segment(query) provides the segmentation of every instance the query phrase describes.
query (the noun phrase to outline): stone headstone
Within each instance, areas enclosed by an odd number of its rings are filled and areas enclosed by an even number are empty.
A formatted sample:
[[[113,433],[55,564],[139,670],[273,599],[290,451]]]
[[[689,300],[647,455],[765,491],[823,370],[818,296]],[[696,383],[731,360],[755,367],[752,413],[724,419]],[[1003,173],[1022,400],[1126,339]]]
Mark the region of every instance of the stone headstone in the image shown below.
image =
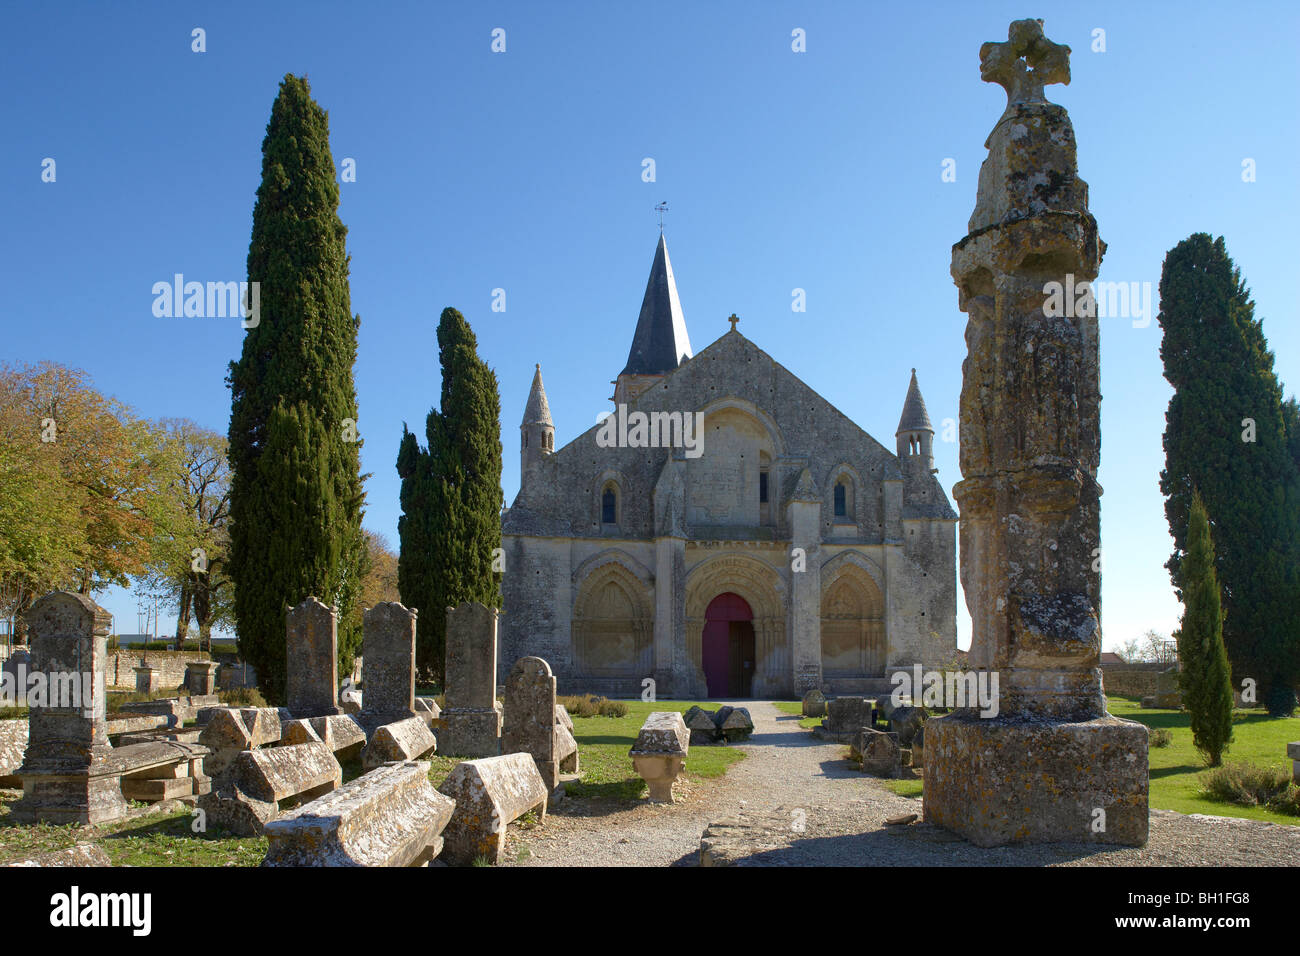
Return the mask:
[[[286,698],[289,711],[299,719],[341,713],[337,699],[338,686],[337,643],[337,611],[313,597],[308,598],[287,611],[286,619]]]
[[[1096,278],[1105,247],[1088,207],[1088,185],[1077,176],[1075,134],[1065,109],[1044,99],[1043,85],[1069,81],[1069,48],[1046,39],[1039,20],[1013,21],[1005,43],[985,43],[980,51],[981,78],[1005,87],[1008,105],[989,137],[967,236],[953,246],[951,272],[968,319],[960,410],[960,481],[953,490],[960,514],[960,576],[973,623],[969,667],[999,675],[999,711],[991,718],[966,708],[926,722],[923,816],[981,846],[1058,841],[1142,845],[1149,834],[1147,732],[1143,725],[1114,718],[1103,710],[1100,667],[1099,488],[1100,422],[1099,328],[1095,310],[1064,308],[1063,297]],[[1098,807],[1106,811],[1106,827],[1094,826]]]
[[[321,741],[336,755],[336,759],[345,760],[359,755],[367,740],[365,731],[355,719],[347,715],[333,715],[292,721],[283,725],[282,744],[294,744]]]
[[[851,752],[856,752],[862,762],[862,769],[864,773],[887,778],[896,778],[900,776],[902,763],[901,751],[896,734],[877,731],[864,726],[859,732],[851,748]]]
[[[1287,744],[1287,757],[1293,761],[1293,782],[1300,786],[1300,742],[1293,742]]]
[[[1178,667],[1174,667],[1159,673],[1156,678],[1155,707],[1169,709],[1182,709],[1182,695],[1180,684]]]
[[[161,688],[160,675],[157,669],[147,664],[142,664],[133,668],[135,676],[135,693],[151,693]]]
[[[362,719],[367,725],[393,722],[415,716],[415,651],[417,612],[396,602],[384,602],[366,611],[363,616],[363,655],[364,659]]]
[[[17,770],[25,791],[22,799],[11,806],[10,819],[16,822],[35,822],[96,824],[124,817],[127,808],[120,791],[118,776],[109,759],[111,748],[107,735],[105,679],[106,645],[110,616],[86,596],[58,590],[38,600],[25,616],[30,632],[30,672],[45,676],[48,693],[41,703],[29,696],[29,737],[22,767]]]
[[[496,756],[500,751],[502,712],[495,699],[498,611],[478,603],[465,603],[447,610],[445,707],[442,714],[442,750],[444,754],[473,757]]]
[[[900,746],[906,748],[911,747],[914,738],[928,716],[928,712],[923,708],[911,706],[896,707],[889,718],[891,731],[897,734]]]
[[[721,735],[729,742],[749,739],[754,729],[753,720],[747,708],[740,707],[724,708],[730,712],[723,715],[720,710],[717,724]]]
[[[547,662],[540,657],[525,657],[518,660],[512,669],[505,686],[504,721],[502,736],[502,749],[505,754],[520,752],[531,754],[549,791],[559,786],[559,758],[556,751],[556,681]]]
[[[482,856],[492,865],[500,862],[504,848],[507,825],[532,810],[539,810],[541,819],[545,818],[549,792],[531,756],[524,752],[464,761],[455,766],[438,791],[455,801],[455,809],[443,835],[445,842],[444,857],[452,864],[469,865]]]
[[[341,788],[285,813],[265,825],[269,848],[262,866],[323,867],[407,867],[424,865],[442,850],[441,834],[456,807],[453,800],[433,789],[428,778],[429,762],[389,763],[345,784]]]
[[[848,743],[861,727],[873,725],[873,701],[859,697],[837,697],[827,702],[827,715],[820,726],[813,730],[817,737],[842,743]]]

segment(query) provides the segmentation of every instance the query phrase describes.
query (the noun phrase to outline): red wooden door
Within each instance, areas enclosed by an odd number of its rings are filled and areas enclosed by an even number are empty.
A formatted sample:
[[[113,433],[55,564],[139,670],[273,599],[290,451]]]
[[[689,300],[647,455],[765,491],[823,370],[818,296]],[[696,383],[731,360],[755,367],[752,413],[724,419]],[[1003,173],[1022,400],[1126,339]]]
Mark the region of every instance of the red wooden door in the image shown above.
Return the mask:
[[[732,622],[752,621],[752,612],[746,601],[738,595],[729,592],[716,596],[708,605],[702,643],[702,660],[709,698],[735,696],[741,692],[741,688],[731,686],[731,646]]]

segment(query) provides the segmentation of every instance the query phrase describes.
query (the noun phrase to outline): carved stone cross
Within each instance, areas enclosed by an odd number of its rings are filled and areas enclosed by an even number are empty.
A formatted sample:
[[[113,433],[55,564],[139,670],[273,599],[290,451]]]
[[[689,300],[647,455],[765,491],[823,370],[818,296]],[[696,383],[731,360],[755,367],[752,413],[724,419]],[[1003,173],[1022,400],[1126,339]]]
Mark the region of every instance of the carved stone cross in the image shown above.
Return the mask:
[[[734,331],[736,330],[736,326],[739,320],[738,316],[733,312],[728,318],[728,320],[731,324],[731,330]]]
[[[1070,81],[1069,46],[1052,42],[1043,35],[1042,20],[1027,19],[1011,22],[1008,31],[1008,42],[986,42],[980,47],[981,77],[984,81],[998,83],[1007,91],[1009,106],[1024,103],[1044,103],[1043,86],[1056,83],[1068,85]]]

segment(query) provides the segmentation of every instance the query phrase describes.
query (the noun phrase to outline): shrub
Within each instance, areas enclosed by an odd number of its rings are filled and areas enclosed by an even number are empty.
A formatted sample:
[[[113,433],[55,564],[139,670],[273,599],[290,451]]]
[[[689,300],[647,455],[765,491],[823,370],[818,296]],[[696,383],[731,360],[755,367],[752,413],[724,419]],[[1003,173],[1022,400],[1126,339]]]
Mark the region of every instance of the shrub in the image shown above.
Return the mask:
[[[1288,790],[1292,788],[1290,772],[1276,767],[1263,767],[1243,762],[1233,762],[1225,764],[1202,775],[1201,783],[1207,796],[1213,799],[1245,806],[1271,806],[1275,801],[1287,799]]]
[[[605,717],[618,718],[627,716],[628,708],[624,702],[620,701],[605,700],[600,703],[599,711],[600,715]]]
[[[245,707],[265,707],[269,706],[258,688],[238,687],[225,690],[218,693],[219,700],[223,705]]]
[[[557,702],[563,705],[571,716],[586,718],[598,716],[615,717],[625,717],[629,711],[625,702],[607,700],[603,696],[587,695],[557,696]]]
[[[1150,729],[1149,738],[1149,747],[1161,748],[1169,746],[1172,742],[1172,734],[1170,730],[1161,728]]]

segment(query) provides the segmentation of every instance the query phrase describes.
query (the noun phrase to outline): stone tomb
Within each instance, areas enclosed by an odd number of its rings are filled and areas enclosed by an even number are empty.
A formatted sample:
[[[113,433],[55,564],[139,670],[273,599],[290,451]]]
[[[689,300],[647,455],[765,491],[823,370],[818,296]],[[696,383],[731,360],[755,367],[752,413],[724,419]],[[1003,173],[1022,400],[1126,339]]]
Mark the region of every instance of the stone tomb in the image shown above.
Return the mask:
[[[187,799],[201,796],[211,790],[211,778],[204,773],[204,761],[209,753],[207,747],[197,744],[158,740],[133,744],[115,748],[110,759],[121,775],[121,793],[125,799],[153,803],[171,799]]]
[[[458,608],[447,608],[446,647],[446,706],[442,714],[441,750],[444,754],[473,757],[496,756],[500,751],[500,738],[503,719],[502,709],[495,696],[497,657],[498,611],[479,603],[463,603]]]
[[[265,824],[268,851],[263,867],[407,867],[424,865],[440,854],[443,844],[441,835],[456,808],[453,800],[432,788],[428,778],[429,762],[402,762],[386,764]]]
[[[328,607],[315,597],[309,597],[296,607],[288,609],[286,617],[286,698],[288,709],[297,719],[341,714],[337,699],[338,686],[337,665],[337,609]]]
[[[191,696],[207,696],[216,694],[216,677],[220,664],[216,661],[209,660],[205,661],[187,661],[184,682]]]
[[[287,801],[308,801],[335,789],[341,784],[342,770],[334,755],[323,742],[308,743],[246,751],[237,756],[225,781],[199,800],[199,806],[207,812],[208,819],[241,836],[256,836],[262,834],[264,825],[278,815],[281,803]]]
[[[18,824],[35,822],[95,824],[121,818],[127,811],[107,734],[105,682],[106,641],[111,617],[86,596],[58,590],[39,599],[26,614],[31,643],[30,672],[66,677],[61,702],[77,706],[32,706],[29,713],[29,737],[22,766],[17,771],[24,789],[24,797],[11,806],[10,819]]]
[[[397,602],[384,602],[366,611],[363,616],[363,690],[360,720],[369,731],[383,724],[405,720],[416,715],[415,704],[415,652],[417,612]]]
[[[351,715],[334,715],[306,719],[294,720],[284,724],[281,742],[287,745],[319,741],[325,743],[340,762],[359,757],[367,742],[365,731]]]
[[[850,758],[861,761],[863,773],[892,779],[900,777],[902,764],[901,753],[897,734],[878,731],[865,726],[859,731],[850,747]]]
[[[685,762],[689,748],[690,736],[680,712],[652,712],[643,724],[629,753],[635,770],[648,785],[650,803],[674,803],[672,787]]]
[[[436,737],[422,717],[415,716],[382,725],[375,729],[361,754],[362,765],[368,772],[386,763],[397,761],[407,762],[435,752],[437,744]]]
[[[281,739],[284,725],[293,720],[288,710],[276,708],[220,708],[214,710],[199,736],[199,743],[212,751],[205,764],[206,771],[215,778],[221,778],[242,752],[252,750],[265,745],[278,743]]]
[[[1069,47],[1048,41],[1038,20],[1013,21],[1005,43],[985,43],[980,50],[981,78],[1005,87],[1007,107],[989,137],[967,236],[953,246],[951,272],[968,319],[960,408],[960,465],[963,478],[953,490],[960,512],[961,581],[973,624],[969,667],[999,674],[999,714],[987,719],[970,707],[925,722],[924,817],[981,846],[1060,841],[1144,845],[1149,827],[1147,729],[1106,713],[1101,685],[1099,484],[1100,426],[1099,328],[1095,310],[1056,308],[1050,288],[1074,290],[1096,278],[1105,248],[1088,207],[1088,187],[1077,175],[1075,136],[1066,109],[1043,98],[1043,85],[1070,81]]]
[[[541,820],[545,819],[549,792],[531,756],[525,752],[464,761],[454,767],[438,791],[455,801],[455,809],[443,835],[445,842],[444,856],[448,862],[457,865],[469,865],[482,856],[492,865],[501,862],[507,825],[532,810],[538,810]]]
[[[1300,786],[1300,742],[1293,742],[1287,744],[1287,757],[1293,761],[1293,782]]]
[[[827,700],[824,694],[820,689],[815,688],[808,691],[803,697],[801,711],[804,717],[825,717]]]

